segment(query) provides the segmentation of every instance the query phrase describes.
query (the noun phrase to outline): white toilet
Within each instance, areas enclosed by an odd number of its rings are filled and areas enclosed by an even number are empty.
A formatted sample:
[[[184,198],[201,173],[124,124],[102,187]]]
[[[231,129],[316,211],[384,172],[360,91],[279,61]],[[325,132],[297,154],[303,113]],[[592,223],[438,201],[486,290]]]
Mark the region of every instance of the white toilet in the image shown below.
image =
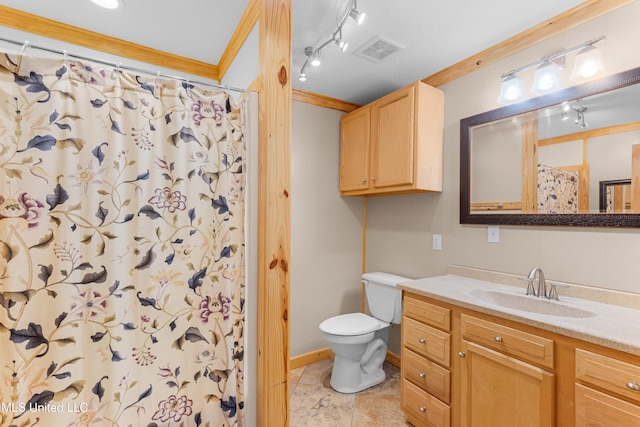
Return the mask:
[[[401,292],[395,285],[411,279],[386,273],[378,272],[364,274],[361,279],[365,285],[365,292],[369,309],[373,317],[363,313],[353,313],[336,316],[323,321],[319,326],[322,333],[335,355],[330,384],[336,391],[344,393],[354,393],[381,383],[385,378],[385,374],[382,368],[386,355],[390,324],[399,324],[402,316],[402,305]]]

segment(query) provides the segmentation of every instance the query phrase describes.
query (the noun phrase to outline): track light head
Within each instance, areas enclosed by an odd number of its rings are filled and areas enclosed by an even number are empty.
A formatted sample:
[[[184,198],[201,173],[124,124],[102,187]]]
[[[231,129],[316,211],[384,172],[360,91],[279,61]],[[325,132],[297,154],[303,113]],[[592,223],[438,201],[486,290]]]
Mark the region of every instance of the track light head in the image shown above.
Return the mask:
[[[358,11],[354,3],[354,7],[349,11],[349,16],[358,24],[356,25],[361,25],[364,21],[366,17],[366,13],[364,12]]]
[[[338,47],[341,52],[346,52],[350,43],[346,42],[341,38],[336,38],[335,41],[336,46]]]

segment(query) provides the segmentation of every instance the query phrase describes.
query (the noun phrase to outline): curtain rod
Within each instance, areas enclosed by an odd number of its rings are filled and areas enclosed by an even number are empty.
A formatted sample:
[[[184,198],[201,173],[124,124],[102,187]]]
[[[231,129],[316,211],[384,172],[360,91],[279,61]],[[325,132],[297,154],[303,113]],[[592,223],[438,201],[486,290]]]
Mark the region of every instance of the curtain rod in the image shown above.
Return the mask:
[[[22,55],[28,47],[34,48],[52,53],[74,58],[98,63],[103,65],[112,66],[118,69],[125,69],[131,71],[142,73],[153,76],[175,79],[181,81],[191,84],[214,87],[216,88],[244,93],[248,90],[230,86],[222,85],[194,80],[184,77],[170,75],[159,72],[155,72],[131,66],[126,66],[119,63],[115,63],[99,59],[72,54],[65,50],[62,51],[40,46],[34,45],[25,40],[24,42],[20,42],[13,40],[0,37],[0,41],[8,42],[17,45],[22,46]]]

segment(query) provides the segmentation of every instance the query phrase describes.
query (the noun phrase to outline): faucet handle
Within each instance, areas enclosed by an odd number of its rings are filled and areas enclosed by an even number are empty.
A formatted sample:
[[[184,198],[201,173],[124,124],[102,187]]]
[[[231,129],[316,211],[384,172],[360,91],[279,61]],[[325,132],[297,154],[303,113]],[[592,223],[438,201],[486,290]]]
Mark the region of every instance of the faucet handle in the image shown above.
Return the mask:
[[[553,282],[549,281],[550,287],[547,298],[555,300],[559,300],[556,287],[560,287],[567,288],[570,286],[568,285],[563,283]]]
[[[528,282],[526,291],[526,295],[531,295],[536,296],[536,292],[533,283],[534,278],[532,277],[518,277],[519,280],[527,281]]]

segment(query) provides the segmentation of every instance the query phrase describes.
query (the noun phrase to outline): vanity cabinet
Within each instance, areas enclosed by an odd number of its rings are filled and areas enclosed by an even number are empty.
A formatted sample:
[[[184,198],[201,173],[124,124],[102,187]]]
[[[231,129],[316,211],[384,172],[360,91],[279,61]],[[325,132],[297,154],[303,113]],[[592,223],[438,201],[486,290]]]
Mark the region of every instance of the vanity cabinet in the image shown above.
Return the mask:
[[[402,352],[401,375],[402,379],[401,394],[401,405],[408,421],[417,426],[449,427],[451,418],[450,397],[451,374],[449,370],[451,359],[450,310],[420,300],[407,295],[404,299],[404,313],[402,321]]]
[[[407,421],[417,427],[449,426],[454,427],[605,427],[640,426],[640,357],[614,349],[554,332],[435,299],[404,289],[403,304],[401,363],[401,404]]]
[[[341,123],[340,168],[340,195],[374,195],[436,191],[442,190],[444,95],[442,91],[418,81],[343,116]]]
[[[532,363],[553,367],[553,341],[548,339],[462,314],[461,319],[461,350],[458,355],[463,359],[461,366],[461,425],[467,427],[476,426],[480,427],[487,426],[549,427],[555,425],[555,374]]]
[[[638,364],[627,363],[610,357],[578,348],[576,352],[576,383],[575,387],[576,409],[576,426],[580,427],[587,426],[610,427],[640,425],[640,359]]]

